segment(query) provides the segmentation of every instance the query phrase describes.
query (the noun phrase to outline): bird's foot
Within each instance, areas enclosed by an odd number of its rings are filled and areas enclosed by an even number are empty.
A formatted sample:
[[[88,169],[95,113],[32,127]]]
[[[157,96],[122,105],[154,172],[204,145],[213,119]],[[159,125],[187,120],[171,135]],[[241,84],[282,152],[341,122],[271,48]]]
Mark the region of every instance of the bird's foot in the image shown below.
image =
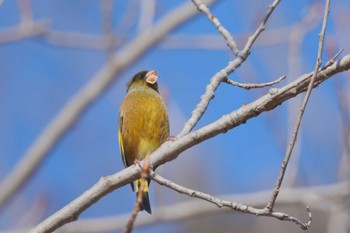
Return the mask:
[[[166,141],[176,141],[177,140],[176,136],[174,136],[170,135],[170,137],[169,135]]]
[[[141,167],[142,167],[141,160],[137,159],[135,159],[134,162],[134,164],[139,165]]]
[[[136,159],[134,160],[134,164],[138,165],[141,169],[144,172],[149,173],[150,170],[154,171],[153,167],[148,163],[150,162],[143,162],[142,164],[142,160]]]

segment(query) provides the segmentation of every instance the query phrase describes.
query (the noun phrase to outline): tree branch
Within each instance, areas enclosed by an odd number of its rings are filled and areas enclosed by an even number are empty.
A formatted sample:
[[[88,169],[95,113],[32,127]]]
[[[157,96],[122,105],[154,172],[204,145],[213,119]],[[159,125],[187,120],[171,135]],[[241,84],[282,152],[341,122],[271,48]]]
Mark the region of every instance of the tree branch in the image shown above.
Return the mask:
[[[270,201],[267,205],[266,208],[272,211],[280,189],[285,173],[287,167],[296,142],[302,119],[303,115],[312,91],[315,80],[322,62],[321,58],[323,49],[324,39],[328,18],[329,11],[330,7],[330,0],[326,0],[326,4],[324,12],[324,17],[321,32],[319,36],[319,40],[317,60],[315,66],[315,68],[308,86],[304,100],[300,109],[300,112],[297,120],[292,138],[286,152],[285,157],[282,163],[279,175]]]
[[[139,213],[141,204],[142,203],[143,193],[144,187],[149,185],[148,184],[147,178],[149,177],[151,169],[150,170],[149,159],[150,154],[148,154],[144,160],[145,161],[143,166],[141,168],[141,183],[140,187],[137,187],[139,191],[138,190],[135,206],[126,226],[125,233],[131,233],[134,227],[134,224],[136,220],[137,214]]]
[[[304,75],[292,82],[280,88],[272,88],[267,94],[252,102],[222,117],[216,121],[195,131],[173,141],[167,141],[159,148],[151,154],[150,163],[151,167],[157,167],[178,157],[179,154],[189,148],[201,142],[232,129],[236,127],[250,119],[259,115],[263,112],[272,110],[273,109],[289,99],[301,93],[306,91],[312,75],[312,73]],[[116,189],[133,181],[140,177],[140,169],[138,165],[133,165],[113,175],[104,177],[91,188],[66,206],[49,217],[31,231],[33,233],[50,232],[69,222],[76,220],[81,213],[104,196]],[[350,69],[350,53],[333,64],[320,70],[315,78],[313,89],[333,75]]]
[[[255,88],[261,88],[269,86],[271,86],[280,82],[286,78],[286,76],[283,76],[279,78],[278,79],[271,82],[263,83],[250,83],[246,84],[237,82],[227,78],[225,81],[228,84],[232,85],[249,90]]]

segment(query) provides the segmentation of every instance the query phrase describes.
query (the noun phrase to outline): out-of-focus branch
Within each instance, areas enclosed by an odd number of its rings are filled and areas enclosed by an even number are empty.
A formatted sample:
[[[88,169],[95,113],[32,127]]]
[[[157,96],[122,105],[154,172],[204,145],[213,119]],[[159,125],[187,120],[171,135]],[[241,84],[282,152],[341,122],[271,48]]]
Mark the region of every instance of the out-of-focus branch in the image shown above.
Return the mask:
[[[31,0],[18,0],[18,3],[19,11],[21,19],[20,18],[21,24],[28,24],[32,23],[33,19],[32,9],[31,4]]]
[[[158,167],[163,164],[177,158],[181,152],[219,134],[224,133],[242,124],[266,111],[270,111],[289,99],[301,93],[306,91],[312,75],[311,72],[280,88],[272,88],[267,94],[252,102],[228,114],[223,116],[216,121],[184,136],[174,141],[167,141],[159,148],[151,154],[150,163],[150,167]],[[81,213],[110,192],[135,180],[140,177],[140,166],[133,165],[113,175],[103,177],[92,187],[66,206],[45,220],[31,231],[31,233],[39,233],[52,231],[69,222],[76,220]],[[333,64],[320,70],[315,77],[314,88],[332,76],[336,74],[350,69],[350,53]]]
[[[104,44],[106,49],[107,59],[111,58],[113,54],[114,36],[112,29],[113,27],[113,15],[114,5],[113,0],[101,0],[102,25],[102,29],[104,40]]]
[[[50,30],[48,32],[42,35],[45,42],[51,45],[58,46],[69,47],[79,49],[95,50],[106,51],[111,50],[120,44],[121,39],[115,36],[110,36],[106,44],[106,37],[98,35],[92,35],[73,32],[62,32]]]
[[[243,50],[238,54],[237,58],[230,62],[227,66],[217,73],[212,77],[209,84],[207,85],[205,93],[201,97],[200,101],[193,112],[190,118],[186,123],[182,130],[176,137],[181,137],[189,133],[194,128],[205,112],[210,102],[213,98],[215,92],[218,87],[228,76],[231,73],[241,65],[247,58],[249,56],[250,50],[254,43],[261,33],[265,28],[266,23],[273,11],[281,0],[275,0],[270,6],[264,18],[253,35],[249,37],[245,46]]]
[[[326,0],[326,5],[324,11],[324,15],[323,22],[321,30],[319,37],[319,41],[317,58],[314,71],[312,75],[309,83],[304,100],[300,109],[300,113],[297,120],[292,138],[286,152],[285,157],[282,163],[280,171],[271,199],[266,208],[272,211],[280,189],[285,173],[287,166],[295,145],[300,127],[303,115],[309,99],[317,76],[322,62],[322,55],[324,42],[324,38],[328,20],[328,16],[330,8],[330,0]]]
[[[155,0],[142,0],[144,1],[140,1],[140,16],[138,22],[138,31],[141,32],[148,29],[152,27],[152,24],[154,19],[156,7],[156,3]]]
[[[227,29],[220,23],[219,19],[214,16],[210,11],[208,7],[200,0],[193,0],[191,1],[195,4],[199,11],[203,12],[207,17],[213,24],[217,29],[218,31],[226,41],[229,48],[230,48],[234,55],[238,55],[240,51],[239,50],[237,44],[234,39],[233,37]]]
[[[0,44],[3,43],[15,42],[22,39],[27,38],[43,35],[47,33],[48,31],[48,22],[47,20],[44,20],[33,23],[28,23],[22,24],[18,26],[1,30],[0,31]]]
[[[286,76],[283,76],[274,81],[265,83],[251,83],[247,84],[241,83],[231,80],[227,78],[225,81],[227,83],[231,85],[232,85],[249,90],[255,88],[261,88],[269,86],[271,86],[280,82],[286,78]]]
[[[113,48],[120,44],[120,39],[113,36],[110,41],[111,43],[110,45],[106,45],[104,38],[99,35],[92,35],[73,32],[60,32],[49,29],[50,21],[48,20],[38,20],[40,21],[31,22],[31,21],[12,27],[0,30],[0,44],[5,43],[9,43],[16,42],[19,40],[27,39],[33,37],[42,37],[46,43],[53,45],[93,50],[106,50],[110,47]]]
[[[326,231],[324,232],[331,233],[335,232],[340,233],[348,233],[349,231],[349,220],[348,207],[346,203],[334,203],[329,209],[329,217],[327,225],[328,226]]]
[[[15,194],[17,190],[25,184],[41,163],[51,149],[55,146],[58,141],[77,120],[87,107],[117,78],[121,71],[140,58],[142,54],[150,48],[154,44],[160,40],[168,33],[195,15],[197,11],[191,3],[185,3],[172,11],[162,18],[153,28],[146,31],[139,35],[128,44],[119,52],[114,55],[109,63],[104,66],[100,70],[63,108],[44,130],[23,156],[10,174],[8,174],[0,184],[0,208]],[[212,0],[206,0],[207,4],[213,2]]]

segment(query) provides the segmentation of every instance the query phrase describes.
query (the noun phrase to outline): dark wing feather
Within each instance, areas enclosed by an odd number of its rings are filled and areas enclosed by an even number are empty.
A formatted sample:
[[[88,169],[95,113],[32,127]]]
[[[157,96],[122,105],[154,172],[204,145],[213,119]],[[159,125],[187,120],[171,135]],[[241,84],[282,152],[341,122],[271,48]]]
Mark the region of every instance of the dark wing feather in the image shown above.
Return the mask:
[[[119,118],[118,123],[118,137],[120,148],[121,155],[124,166],[127,167],[129,166],[126,159],[124,151],[124,147],[122,134],[123,124],[123,116],[121,114],[122,114],[121,112]],[[133,191],[134,191],[134,185],[132,181],[130,184]]]

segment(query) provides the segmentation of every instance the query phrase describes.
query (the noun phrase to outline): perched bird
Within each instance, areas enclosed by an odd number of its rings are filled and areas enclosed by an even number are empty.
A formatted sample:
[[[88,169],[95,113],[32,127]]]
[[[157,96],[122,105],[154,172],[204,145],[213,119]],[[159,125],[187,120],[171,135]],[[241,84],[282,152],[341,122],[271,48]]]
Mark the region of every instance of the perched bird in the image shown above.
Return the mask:
[[[169,123],[167,110],[162,98],[158,91],[158,86],[157,82],[158,78],[156,71],[152,70],[153,71],[142,71],[138,73],[128,82],[126,95],[121,105],[119,113],[118,132],[119,143],[123,162],[126,167],[133,165],[136,160],[141,160],[154,151],[169,137]],[[151,214],[151,208],[148,195],[148,186],[150,181],[149,179],[147,185],[143,190],[139,190],[141,182],[140,178],[136,182],[136,192],[142,192],[142,201],[140,206],[140,210],[145,210]],[[134,184],[131,183],[132,190],[134,191]]]

